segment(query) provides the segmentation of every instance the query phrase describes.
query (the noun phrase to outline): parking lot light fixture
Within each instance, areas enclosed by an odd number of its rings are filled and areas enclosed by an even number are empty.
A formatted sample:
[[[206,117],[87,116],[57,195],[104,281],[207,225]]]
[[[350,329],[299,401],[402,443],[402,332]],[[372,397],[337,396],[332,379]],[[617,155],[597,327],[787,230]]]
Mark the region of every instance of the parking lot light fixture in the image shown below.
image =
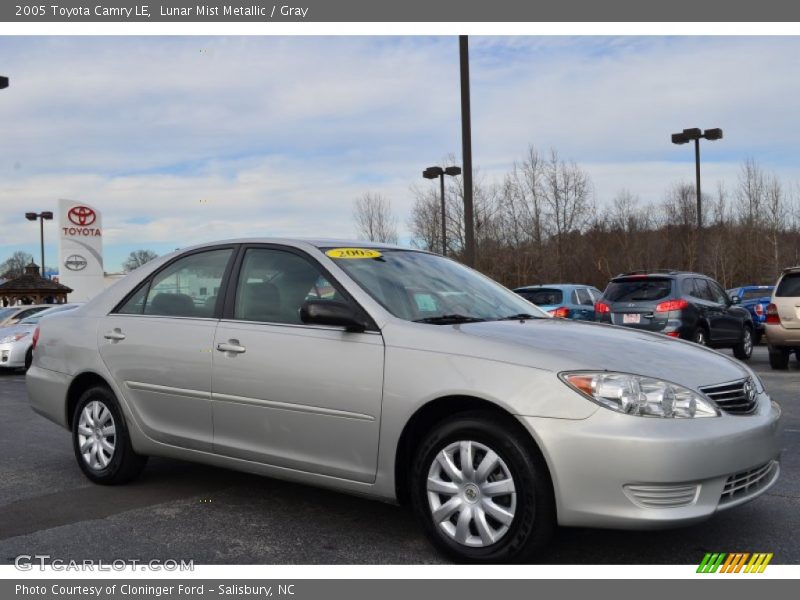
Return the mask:
[[[697,233],[698,238],[697,249],[697,269],[702,272],[703,268],[702,208],[700,172],[700,139],[705,139],[711,141],[715,141],[723,138],[723,134],[722,129],[718,128],[707,129],[704,131],[699,128],[688,128],[679,133],[672,133],[671,138],[672,144],[681,145],[693,141],[695,149],[696,191]]]
[[[44,237],[43,224],[44,220],[53,220],[53,213],[50,211],[44,211],[39,213],[35,212],[25,212],[25,218],[30,221],[35,221],[38,219],[40,222],[40,233],[41,255],[41,276],[46,277],[45,273],[44,252]]]
[[[461,168],[456,166],[451,166],[444,168],[437,166],[432,166],[427,168],[423,172],[423,177],[427,179],[434,179],[438,177],[440,181],[441,219],[442,255],[446,256],[447,252],[446,245],[447,234],[446,233],[446,211],[445,196],[444,175],[457,176],[461,174]]]

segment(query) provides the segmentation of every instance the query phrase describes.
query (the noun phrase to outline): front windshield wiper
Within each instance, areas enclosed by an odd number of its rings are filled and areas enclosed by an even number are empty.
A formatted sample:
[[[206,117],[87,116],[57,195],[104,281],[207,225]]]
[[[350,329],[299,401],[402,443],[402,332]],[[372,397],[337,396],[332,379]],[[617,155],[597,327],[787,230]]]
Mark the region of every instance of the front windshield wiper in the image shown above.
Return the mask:
[[[481,322],[486,320],[484,318],[472,317],[459,314],[446,314],[437,316],[423,318],[414,320],[414,322],[423,323],[442,325],[451,324]]]
[[[532,315],[527,313],[519,313],[517,314],[508,316],[497,319],[501,321],[508,320],[517,320],[538,319],[544,318],[546,317]]]

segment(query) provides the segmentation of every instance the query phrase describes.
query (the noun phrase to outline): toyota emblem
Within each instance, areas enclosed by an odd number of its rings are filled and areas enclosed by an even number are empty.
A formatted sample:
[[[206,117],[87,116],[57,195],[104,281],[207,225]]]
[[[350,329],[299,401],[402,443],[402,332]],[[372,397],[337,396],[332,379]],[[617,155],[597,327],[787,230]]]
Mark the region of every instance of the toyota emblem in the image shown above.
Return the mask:
[[[72,271],[80,271],[87,267],[88,262],[83,256],[76,254],[67,257],[64,262],[64,266],[68,269]]]
[[[80,226],[88,226],[93,224],[96,219],[96,214],[94,210],[85,206],[75,206],[69,210],[67,215],[69,220],[74,224]]]

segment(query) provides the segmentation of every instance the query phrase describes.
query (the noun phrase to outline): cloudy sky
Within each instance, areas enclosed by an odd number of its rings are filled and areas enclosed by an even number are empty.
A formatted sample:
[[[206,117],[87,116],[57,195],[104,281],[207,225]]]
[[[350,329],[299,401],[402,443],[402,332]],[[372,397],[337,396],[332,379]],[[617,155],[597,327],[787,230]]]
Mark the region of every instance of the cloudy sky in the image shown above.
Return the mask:
[[[452,154],[461,157],[458,52],[456,37],[8,37],[0,38],[0,74],[11,77],[11,87],[0,92],[0,261],[19,248],[38,256],[38,227],[22,218],[26,210],[55,210],[58,197],[91,203],[105,214],[106,271],[116,271],[131,249],[149,248],[161,253],[197,242],[239,236],[353,236],[352,199],[369,190],[390,198],[407,240],[406,221],[412,201],[410,185],[426,185],[420,170]],[[500,178],[531,144],[580,163],[592,176],[597,204],[603,204],[625,187],[644,202],[659,201],[671,183],[693,179],[692,148],[671,145],[668,134],[686,127],[722,127],[726,139],[702,145],[704,189],[714,190],[718,181],[732,189],[743,159],[751,158],[792,185],[800,180],[800,37],[471,37],[474,162],[486,179]],[[47,264],[57,262],[56,224],[47,224]]]

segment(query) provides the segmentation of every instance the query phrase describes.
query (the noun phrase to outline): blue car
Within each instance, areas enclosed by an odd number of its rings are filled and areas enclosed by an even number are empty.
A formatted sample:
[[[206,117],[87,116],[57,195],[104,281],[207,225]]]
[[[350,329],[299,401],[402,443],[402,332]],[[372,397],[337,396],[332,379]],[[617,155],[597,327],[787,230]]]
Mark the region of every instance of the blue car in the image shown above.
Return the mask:
[[[752,315],[754,328],[754,343],[758,345],[765,330],[766,312],[767,306],[769,305],[774,288],[772,285],[750,285],[726,290],[733,303],[738,304],[749,311]]]
[[[556,317],[580,320],[595,320],[595,304],[603,294],[598,289],[592,286],[577,284],[551,284],[520,287],[512,290],[516,293]]]

